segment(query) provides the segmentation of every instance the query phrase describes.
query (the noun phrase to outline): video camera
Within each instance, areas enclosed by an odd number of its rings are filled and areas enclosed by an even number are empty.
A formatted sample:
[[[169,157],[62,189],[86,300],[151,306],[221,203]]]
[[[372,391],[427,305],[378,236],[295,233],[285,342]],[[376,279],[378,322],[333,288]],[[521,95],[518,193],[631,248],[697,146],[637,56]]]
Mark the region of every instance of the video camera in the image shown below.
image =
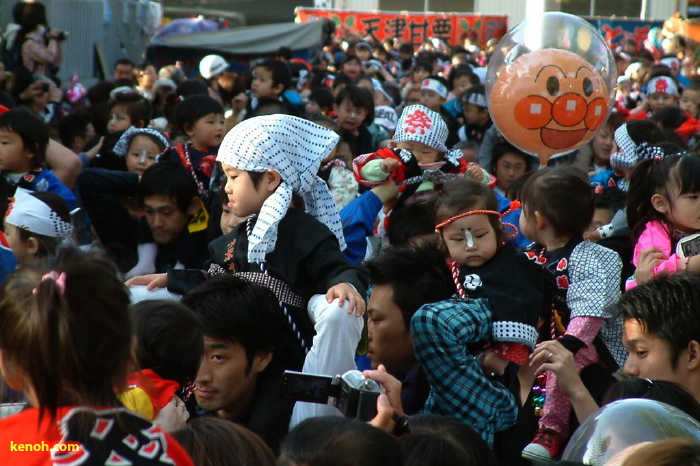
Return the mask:
[[[329,400],[346,417],[366,422],[375,417],[377,413],[376,406],[377,398],[382,392],[378,383],[371,379],[365,378],[359,370],[350,370],[342,375],[330,376],[311,374],[292,371],[285,371],[280,388],[280,395],[282,399],[323,404],[327,404]]]

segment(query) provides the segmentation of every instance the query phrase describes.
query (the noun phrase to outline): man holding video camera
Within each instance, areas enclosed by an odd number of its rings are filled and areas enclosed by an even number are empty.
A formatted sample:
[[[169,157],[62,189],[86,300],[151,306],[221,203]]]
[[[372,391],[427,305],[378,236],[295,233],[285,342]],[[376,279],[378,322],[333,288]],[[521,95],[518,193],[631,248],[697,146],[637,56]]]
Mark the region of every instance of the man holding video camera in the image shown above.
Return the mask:
[[[374,288],[368,304],[369,322],[368,326],[369,342],[368,355],[375,369],[381,364],[390,372],[403,375],[402,403],[406,412],[410,414],[412,406],[425,413],[437,414],[458,420],[472,428],[488,443],[492,446],[494,433],[506,429],[515,422],[517,406],[514,398],[507,388],[485,376],[479,362],[467,351],[467,344],[483,340],[491,332],[491,312],[484,300],[468,300],[452,298],[455,291],[449,270],[436,247],[430,243],[411,249],[391,248],[366,263]],[[426,377],[431,387],[427,398],[418,389],[422,377]]]
[[[34,74],[44,75],[50,77],[55,75],[62,60],[62,43],[68,36],[66,32],[47,27],[46,17],[37,10],[23,14],[21,27],[15,39],[15,46],[20,47],[22,64]]]

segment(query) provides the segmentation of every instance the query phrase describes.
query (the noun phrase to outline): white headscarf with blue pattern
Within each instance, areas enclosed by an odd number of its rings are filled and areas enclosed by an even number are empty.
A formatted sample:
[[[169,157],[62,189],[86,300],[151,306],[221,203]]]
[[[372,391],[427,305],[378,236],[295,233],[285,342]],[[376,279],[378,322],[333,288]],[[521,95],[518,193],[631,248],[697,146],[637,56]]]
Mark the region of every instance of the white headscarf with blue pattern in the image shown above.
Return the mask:
[[[335,235],[342,251],[346,247],[339,214],[327,185],[317,174],[322,161],[336,145],[339,139],[337,134],[319,125],[294,116],[277,114],[255,117],[237,124],[225,137],[218,152],[217,161],[240,170],[255,172],[263,172],[270,169],[280,173],[282,181],[274,193],[265,200],[249,239],[248,262],[265,262],[265,255],[273,251],[276,243],[278,225],[288,210],[294,193],[302,196],[306,205],[307,212],[326,225]]]

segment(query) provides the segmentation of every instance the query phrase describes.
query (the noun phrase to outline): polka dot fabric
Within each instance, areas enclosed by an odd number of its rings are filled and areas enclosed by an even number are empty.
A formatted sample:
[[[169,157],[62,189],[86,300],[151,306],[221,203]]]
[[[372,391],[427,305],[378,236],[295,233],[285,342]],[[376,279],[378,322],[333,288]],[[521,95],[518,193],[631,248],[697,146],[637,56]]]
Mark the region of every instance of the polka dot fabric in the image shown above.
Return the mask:
[[[448,152],[445,144],[448,134],[448,129],[441,115],[421,105],[412,105],[407,107],[403,110],[396,127],[393,140],[396,143],[407,141],[414,141],[422,143],[442,153]]]
[[[336,235],[342,251],[345,247],[340,217],[330,192],[325,182],[317,176],[321,161],[330,153],[340,139],[334,132],[309,121],[289,115],[266,115],[243,121],[234,127],[225,137],[218,152],[217,161],[244,171],[261,172],[271,169],[281,174],[282,182],[277,189],[264,203],[249,239],[248,262],[264,262],[266,254],[274,251],[277,235],[278,224],[287,212],[294,192],[303,197],[308,212],[325,225]]]

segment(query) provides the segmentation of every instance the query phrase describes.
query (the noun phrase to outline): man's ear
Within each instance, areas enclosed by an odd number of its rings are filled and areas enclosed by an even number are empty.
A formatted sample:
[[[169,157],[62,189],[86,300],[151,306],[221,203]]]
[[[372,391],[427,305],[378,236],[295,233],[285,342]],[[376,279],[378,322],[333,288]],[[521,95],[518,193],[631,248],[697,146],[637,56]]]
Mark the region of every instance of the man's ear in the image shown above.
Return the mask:
[[[269,352],[263,351],[258,351],[254,357],[252,364],[252,372],[256,373],[260,373],[264,371],[268,366],[274,356],[274,352],[270,351]]]
[[[263,180],[264,188],[266,191],[271,193],[275,191],[277,187],[281,184],[282,179],[280,173],[275,170],[269,169],[265,173]]]
[[[200,210],[201,206],[201,202],[199,197],[195,196],[191,200],[187,210],[187,214],[190,216],[193,216],[198,214]]]
[[[669,206],[667,201],[665,197],[658,193],[651,196],[651,203],[654,209],[658,212],[664,214],[668,213]]]
[[[700,367],[700,343],[692,339],[687,348],[688,350],[687,368],[690,370],[694,370]]]

